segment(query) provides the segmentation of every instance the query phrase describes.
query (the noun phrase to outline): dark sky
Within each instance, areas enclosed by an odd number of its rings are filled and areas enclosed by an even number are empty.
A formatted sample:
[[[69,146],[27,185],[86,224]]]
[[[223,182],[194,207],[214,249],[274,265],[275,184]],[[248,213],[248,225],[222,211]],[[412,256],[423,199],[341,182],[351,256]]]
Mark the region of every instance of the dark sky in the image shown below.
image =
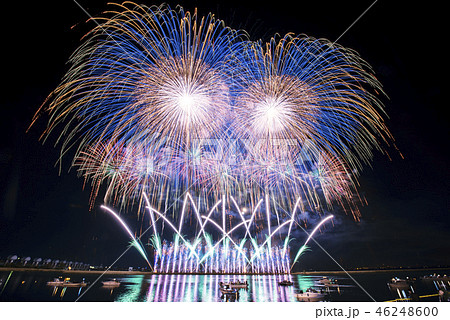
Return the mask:
[[[437,2],[395,4],[391,1],[378,1],[338,42],[355,50],[370,63],[389,97],[383,99],[389,117],[388,124],[405,159],[390,148],[391,159],[377,152],[371,167],[366,167],[360,178],[360,191],[369,204],[361,208],[362,220],[358,224],[346,216],[339,216],[334,226],[315,238],[344,267],[392,265],[450,265],[449,217],[448,122],[443,94],[447,53],[444,34],[444,11]],[[83,182],[72,169],[69,173],[70,159],[65,159],[60,176],[55,164],[59,156],[58,148],[53,147],[56,135],[43,145],[38,140],[46,124],[42,120],[26,134],[33,114],[59,82],[68,67],[66,62],[92,24],[86,24],[87,15],[71,0],[50,4],[33,1],[4,4],[2,24],[2,80],[0,165],[0,258],[12,254],[79,260],[86,262],[109,264],[124,251],[128,240],[111,219],[98,209],[88,211],[89,188],[83,189]],[[197,6],[201,14],[213,13],[231,27],[247,29],[253,39],[267,40],[275,33],[303,33],[318,38],[337,39],[369,5],[371,1],[280,1],[269,3],[259,1],[190,1],[168,2],[173,6],[180,4],[191,11]],[[312,243],[311,250],[302,260],[300,269],[339,269],[332,260]],[[96,15],[106,8],[106,1],[78,1],[90,14]],[[140,264],[139,256],[130,251],[121,264]],[[132,213],[124,217],[133,224]],[[154,1],[142,1],[147,4],[160,4]]]

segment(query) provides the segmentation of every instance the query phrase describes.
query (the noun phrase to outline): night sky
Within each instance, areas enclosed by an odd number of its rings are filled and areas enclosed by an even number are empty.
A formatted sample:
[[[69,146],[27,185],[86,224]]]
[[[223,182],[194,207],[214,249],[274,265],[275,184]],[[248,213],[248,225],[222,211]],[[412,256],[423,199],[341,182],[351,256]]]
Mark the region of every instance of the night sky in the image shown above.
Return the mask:
[[[388,149],[390,157],[376,152],[372,166],[365,168],[360,177],[359,191],[368,200],[368,205],[361,207],[362,218],[360,223],[345,215],[337,215],[335,226],[318,235],[317,240],[344,268],[390,266],[450,265],[449,212],[448,128],[449,124],[443,93],[447,55],[443,22],[443,8],[429,2],[394,5],[392,1],[379,1],[338,41],[342,45],[354,49],[371,65],[389,98],[382,97],[389,118],[387,123],[404,158],[393,148]],[[80,43],[80,39],[94,24],[85,22],[89,17],[71,0],[50,4],[33,1],[3,4],[2,35],[2,80],[0,162],[0,258],[10,255],[66,259],[107,265],[116,259],[126,247],[128,239],[114,221],[97,207],[90,211],[88,206],[90,190],[70,167],[70,156],[64,159],[60,174],[56,162],[59,156],[59,146],[55,149],[56,133],[44,145],[38,140],[46,125],[44,117],[27,133],[27,129],[35,112],[68,69],[67,59]],[[295,1],[280,1],[270,3],[251,1],[188,1],[168,2],[173,6],[180,3],[187,11],[198,7],[200,15],[212,12],[232,28],[247,30],[253,40],[267,40],[276,33],[304,33],[310,36],[334,41],[373,1]],[[298,269],[340,269],[319,247],[311,243],[311,250],[302,259]],[[93,17],[108,8],[105,1],[78,0]],[[123,265],[144,265],[137,252],[128,252],[118,264]],[[123,217],[133,225],[135,220],[131,211]],[[142,1],[146,4],[161,4],[154,1]]]

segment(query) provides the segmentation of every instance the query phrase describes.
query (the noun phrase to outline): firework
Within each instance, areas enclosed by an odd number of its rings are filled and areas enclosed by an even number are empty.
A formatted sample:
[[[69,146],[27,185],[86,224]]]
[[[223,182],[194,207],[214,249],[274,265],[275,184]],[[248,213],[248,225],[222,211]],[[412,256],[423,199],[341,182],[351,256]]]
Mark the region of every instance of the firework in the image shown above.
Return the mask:
[[[185,196],[179,219],[179,226],[168,217],[151,206],[148,197],[144,194],[152,224],[153,234],[150,238],[150,243],[154,250],[154,262],[151,270],[160,273],[257,273],[288,274],[304,252],[308,243],[322,225],[334,217],[330,215],[323,219],[319,223],[309,235],[291,263],[289,243],[293,224],[297,222],[295,214],[299,200],[290,216],[272,227],[269,199],[260,200],[254,209],[248,214],[244,213],[232,197],[233,210],[238,212],[239,218],[233,219],[233,223],[227,227],[227,221],[225,197],[217,202],[206,215],[202,215],[190,193]],[[122,219],[109,207],[101,206],[117,219],[132,239],[132,244],[148,262],[145,252]],[[192,209],[195,219],[194,226],[190,218],[190,231],[183,230],[189,205]],[[168,226],[169,231],[162,232],[157,230],[157,220]],[[258,222],[256,217],[263,207],[266,207],[263,222]],[[263,235],[254,231],[260,223],[265,224]],[[164,233],[173,236],[173,241],[168,241],[160,237]],[[194,227],[196,232],[190,235],[185,233],[192,233]],[[289,224],[288,232],[286,234],[286,228]]]
[[[279,190],[274,193],[284,194],[289,193],[298,194],[304,187],[305,181],[302,177],[309,170],[302,165],[301,150],[307,147],[309,155],[316,165],[324,166],[324,154],[347,168],[347,172],[355,172],[371,161],[373,149],[381,149],[380,142],[386,142],[392,138],[382,119],[383,110],[380,102],[373,93],[382,91],[381,86],[372,73],[366,62],[361,59],[356,52],[323,39],[315,39],[303,35],[296,37],[289,34],[282,38],[273,38],[266,44],[259,42],[247,44],[238,57],[240,71],[236,73],[238,78],[236,82],[235,119],[233,130],[240,137],[249,141],[250,145],[259,146],[251,150],[251,156],[262,172],[263,179],[259,179],[257,186],[264,190]],[[326,193],[326,202],[330,203],[330,192]],[[331,171],[335,167],[332,162],[326,170]],[[286,182],[275,185],[273,180]],[[339,185],[344,181],[338,179]]]
[[[131,231],[123,220],[114,211],[109,208],[105,206],[101,206],[104,210],[108,211],[121,225],[126,231],[132,240],[131,245],[135,247],[141,255],[146,261],[150,268],[152,268],[150,263],[144,250],[139,242],[133,235]]]
[[[199,140],[220,136],[227,118],[226,112],[229,108],[230,69],[225,65],[233,53],[233,47],[240,37],[239,33],[224,26],[223,22],[210,15],[203,18],[180,9],[176,11],[164,6],[149,7],[127,4],[118,6],[120,11],[109,11],[110,17],[97,18],[98,26],[85,36],[85,41],[70,58],[71,67],[60,85],[50,96],[33,121],[45,110],[51,115],[44,138],[59,127],[62,133],[58,140],[62,145],[61,155],[66,154],[70,148],[76,147],[74,164],[78,167],[80,174],[93,181],[95,199],[99,184],[107,182],[108,190],[106,200],[135,198],[141,191],[152,192],[144,187],[157,188],[164,184],[161,179],[186,175],[184,181],[179,179],[174,185],[180,188],[180,183],[188,186],[201,178],[196,170],[189,170],[193,166],[191,157],[183,157],[197,147]],[[149,172],[148,167],[162,167],[166,161],[165,172]],[[144,162],[146,166],[134,166],[136,153]],[[141,182],[138,177],[146,176],[150,182]],[[164,153],[163,159],[153,159]],[[182,168],[177,167],[176,160]],[[142,174],[139,169],[147,172]]]
[[[43,112],[49,115],[48,126],[43,135],[44,140],[54,131],[60,132],[61,158],[71,152],[75,153],[72,164],[91,187],[91,208],[105,186],[104,202],[125,209],[136,206],[138,214],[149,208],[154,234],[152,241],[157,252],[155,264],[168,271],[192,268],[201,263],[218,266],[225,257],[243,264],[266,259],[281,261],[279,266],[270,270],[289,270],[285,257],[289,235],[280,247],[272,246],[273,235],[289,225],[290,235],[296,210],[321,214],[338,206],[347,209],[359,220],[357,178],[362,166],[370,163],[374,150],[381,150],[392,138],[383,120],[385,115],[378,94],[383,92],[369,65],[355,52],[324,39],[316,39],[304,35],[275,37],[266,43],[249,41],[244,32],[231,29],[211,14],[203,17],[180,9],[173,10],[164,5],[148,7],[127,2],[95,19],[97,26],[84,37],[84,42],[70,58],[71,67],[56,90],[50,95],[33,119],[33,124]],[[198,219],[202,237],[191,243],[180,230],[187,216]],[[249,247],[234,241],[225,225],[233,222],[233,214],[238,214],[239,227],[244,227]],[[162,220],[175,231],[174,241],[163,243],[156,229],[156,220]],[[265,204],[264,213],[256,210],[248,220],[237,206],[237,202],[258,209],[262,200]],[[222,234],[222,239],[214,243],[205,231],[206,226]],[[218,224],[211,216],[220,203],[222,207],[222,225]],[[267,228],[266,239],[260,246],[252,235],[260,235]],[[188,191],[192,208],[185,210],[186,202],[178,201]],[[278,227],[272,228],[271,217],[276,217]],[[165,214],[169,209],[172,213],[172,221]],[[200,211],[209,213],[200,217]],[[267,251],[258,251],[261,245]],[[294,260],[304,251],[304,246]]]

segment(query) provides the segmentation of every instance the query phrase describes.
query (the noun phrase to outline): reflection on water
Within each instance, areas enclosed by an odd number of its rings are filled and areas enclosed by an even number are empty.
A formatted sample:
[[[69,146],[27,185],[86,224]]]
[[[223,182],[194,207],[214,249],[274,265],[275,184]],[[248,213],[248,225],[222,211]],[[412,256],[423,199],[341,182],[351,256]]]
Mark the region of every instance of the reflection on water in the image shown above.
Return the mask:
[[[248,289],[240,289],[238,301],[256,301],[260,302],[277,301],[283,302],[295,300],[294,291],[294,287],[284,287],[277,284],[285,277],[278,275],[231,275],[156,275],[151,278],[146,300],[154,302],[185,302],[196,301],[213,302],[226,300],[226,297],[222,295],[219,289],[219,283],[233,281],[247,281],[249,285]]]
[[[231,300],[230,296],[225,296],[220,292],[219,282],[242,281],[247,281],[248,289],[239,289],[239,294],[235,299],[240,302],[254,301],[259,302],[292,302],[297,301],[296,294],[309,288],[324,290],[327,294],[326,299],[332,301],[368,301],[372,300],[349,278],[344,276],[338,277],[328,276],[338,280],[338,286],[327,287],[319,282],[326,274],[318,276],[306,275],[194,275],[185,274],[172,275],[125,275],[117,278],[121,285],[114,288],[103,286],[100,280],[96,282],[98,275],[86,273],[72,276],[74,282],[80,282],[84,277],[89,284],[87,287],[54,287],[46,285],[48,281],[61,276],[61,274],[48,272],[0,272],[0,301],[74,301],[81,296],[81,301],[110,301],[131,302],[138,301],[161,302],[215,302]],[[357,274],[352,275],[377,301],[384,301],[401,297],[405,297],[406,292],[399,290],[391,290],[387,284],[392,275],[385,272]],[[436,293],[436,289],[444,286],[431,281],[421,281],[417,280],[413,291],[422,294],[429,294]],[[280,286],[279,282],[286,279],[292,281],[293,286]],[[450,283],[443,284],[448,288]],[[109,279],[105,276],[102,281]]]
[[[144,275],[138,275],[131,277],[127,278],[127,283],[125,286],[126,291],[123,291],[117,296],[116,301],[123,302],[129,302],[138,301],[140,294],[143,289],[144,279]]]

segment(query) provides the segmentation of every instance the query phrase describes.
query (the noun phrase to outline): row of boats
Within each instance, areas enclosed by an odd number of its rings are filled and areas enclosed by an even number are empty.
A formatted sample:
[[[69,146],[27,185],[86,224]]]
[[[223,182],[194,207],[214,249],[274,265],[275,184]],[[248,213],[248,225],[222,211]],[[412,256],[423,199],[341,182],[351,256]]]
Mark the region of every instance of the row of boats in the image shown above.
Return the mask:
[[[55,278],[51,281],[48,281],[47,284],[48,286],[59,287],[86,287],[88,284],[84,279],[80,282],[73,282],[68,278],[61,279],[61,277],[59,278]],[[102,285],[105,287],[111,288],[115,288],[120,286],[120,282],[115,279],[104,281],[103,280]]]
[[[429,275],[418,278],[411,278],[407,277],[403,279],[396,277],[392,278],[388,283],[388,286],[392,288],[405,288],[409,287],[414,284],[414,282],[418,280],[418,279],[424,281],[433,281],[439,284],[445,285],[443,284],[448,283],[446,284],[450,285],[450,277],[446,275],[440,276],[442,275],[432,274],[434,275]]]

